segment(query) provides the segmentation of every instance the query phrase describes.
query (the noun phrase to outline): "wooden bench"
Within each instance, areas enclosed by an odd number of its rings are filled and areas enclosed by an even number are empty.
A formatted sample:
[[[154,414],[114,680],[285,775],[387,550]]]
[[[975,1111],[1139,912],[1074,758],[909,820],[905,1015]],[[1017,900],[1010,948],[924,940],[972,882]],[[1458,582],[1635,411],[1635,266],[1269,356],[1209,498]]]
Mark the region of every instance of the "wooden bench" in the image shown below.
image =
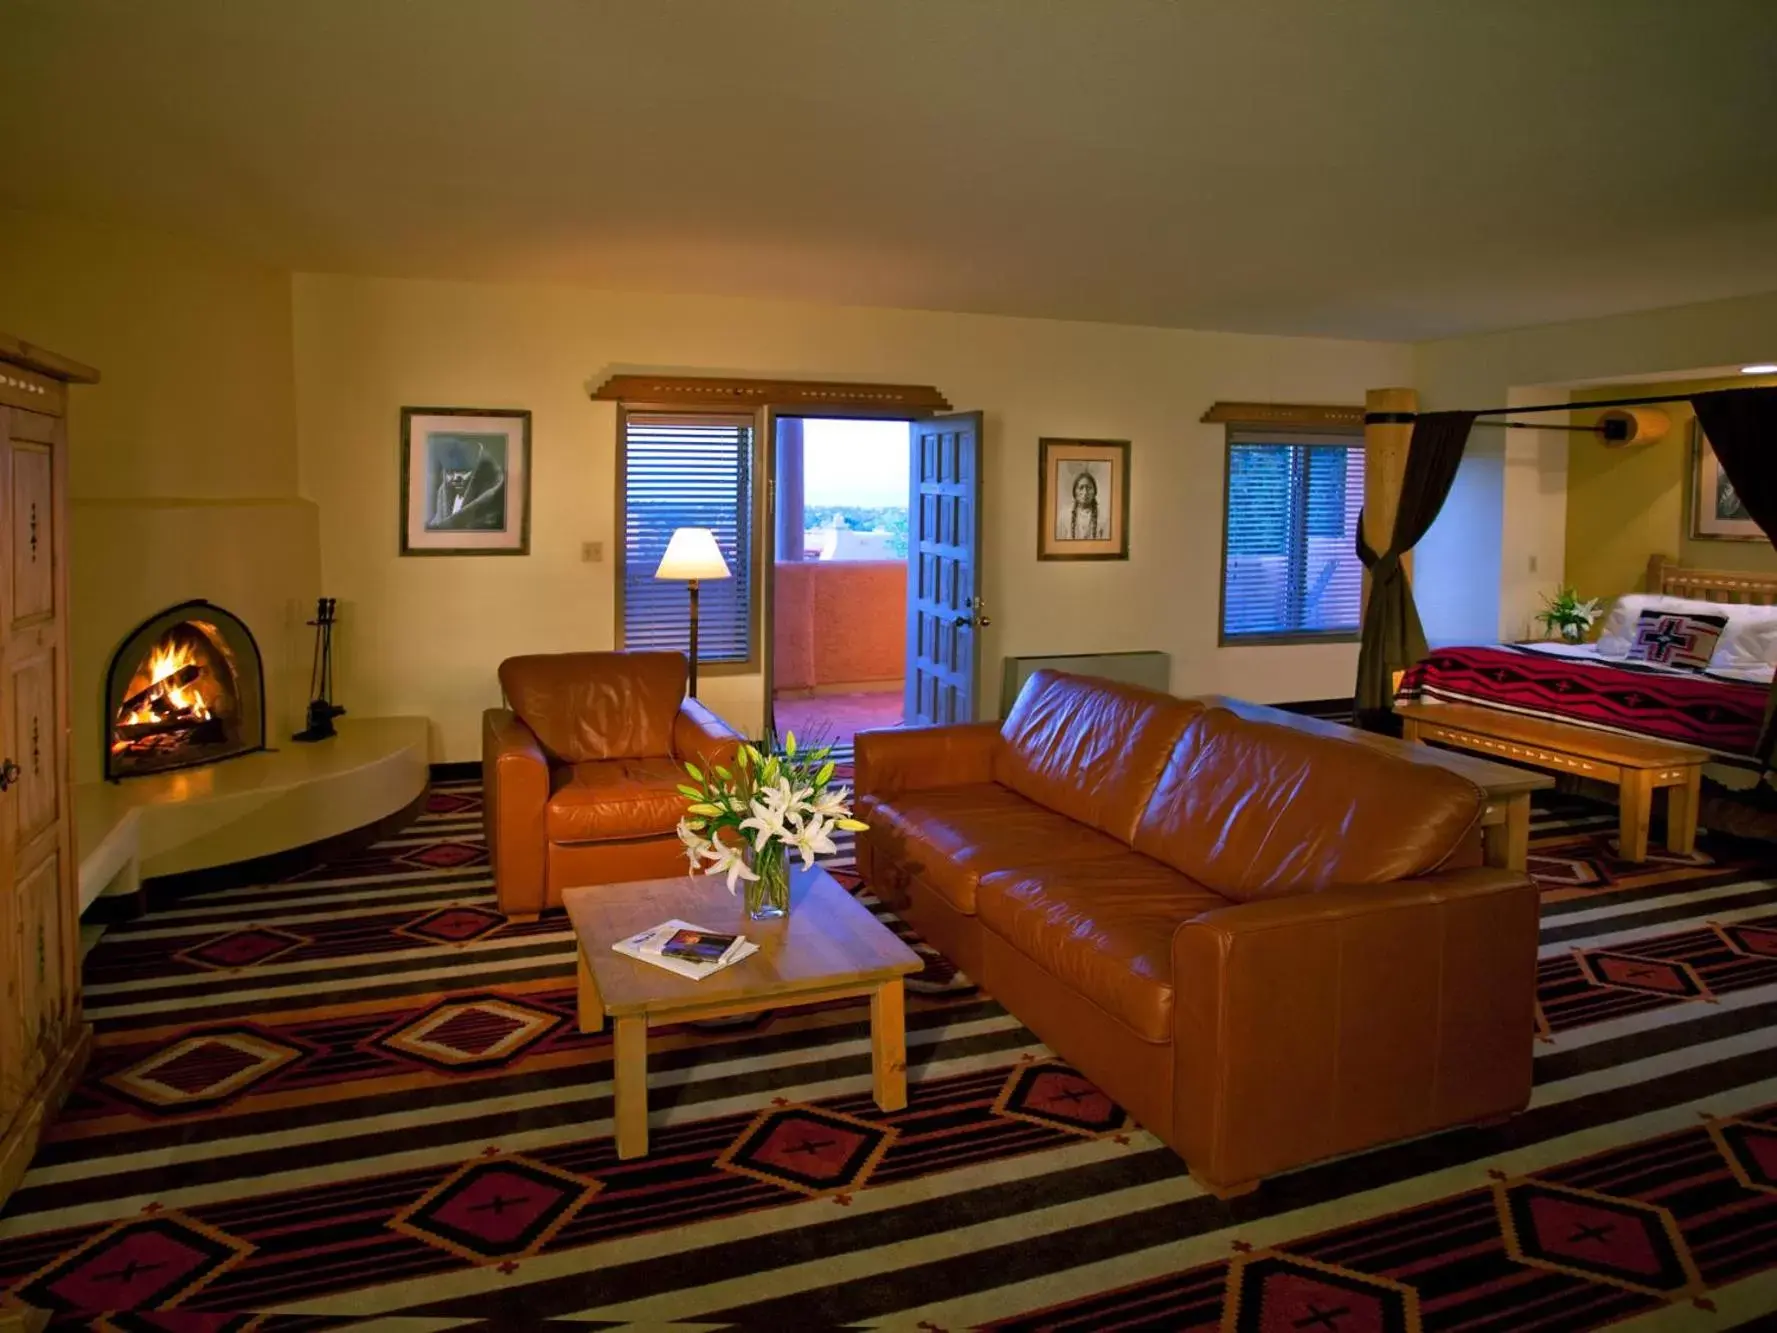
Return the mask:
[[[1200,696],[1205,705],[1226,708],[1248,719],[1288,727],[1295,730],[1364,744],[1407,760],[1455,772],[1481,788],[1486,798],[1481,823],[1485,864],[1525,873],[1528,853],[1531,792],[1553,787],[1553,779],[1518,767],[1489,761],[1467,754],[1434,749],[1327,720],[1296,714],[1271,706],[1218,695]]]
[[[1616,784],[1619,795],[1619,855],[1628,862],[1646,860],[1653,793],[1658,787],[1668,789],[1666,845],[1674,853],[1687,856],[1694,850],[1702,765],[1710,758],[1707,750],[1672,742],[1634,737],[1472,705],[1412,702],[1395,704],[1405,740],[1438,743],[1555,772],[1569,773]]]

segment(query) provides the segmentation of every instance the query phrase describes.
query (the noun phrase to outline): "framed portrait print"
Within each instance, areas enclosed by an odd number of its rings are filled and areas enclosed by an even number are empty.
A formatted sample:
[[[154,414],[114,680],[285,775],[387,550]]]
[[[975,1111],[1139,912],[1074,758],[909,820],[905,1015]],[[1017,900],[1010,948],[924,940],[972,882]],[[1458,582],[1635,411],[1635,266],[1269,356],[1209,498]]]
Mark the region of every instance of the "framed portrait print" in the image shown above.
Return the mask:
[[[1043,438],[1039,440],[1038,559],[1043,560],[1124,560],[1129,554],[1128,527],[1130,442],[1120,441]]]
[[[1692,480],[1692,517],[1690,534],[1692,538],[1761,541],[1769,540],[1743,506],[1725,474],[1698,421],[1693,417],[1691,426]]]
[[[526,555],[529,547],[529,500],[530,412],[522,410],[410,407],[401,409],[401,555]]]

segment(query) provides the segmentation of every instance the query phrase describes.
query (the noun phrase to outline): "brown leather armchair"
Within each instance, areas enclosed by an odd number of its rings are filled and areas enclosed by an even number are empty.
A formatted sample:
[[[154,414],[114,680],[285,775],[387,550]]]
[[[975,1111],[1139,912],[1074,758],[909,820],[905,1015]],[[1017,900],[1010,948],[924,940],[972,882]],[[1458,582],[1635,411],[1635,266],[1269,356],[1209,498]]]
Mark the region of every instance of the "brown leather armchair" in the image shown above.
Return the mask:
[[[509,917],[533,918],[546,908],[560,906],[564,886],[663,878],[683,872],[685,863],[674,829],[688,802],[679,791],[685,759],[705,765],[732,763],[742,737],[702,704],[684,697],[688,666],[684,655],[668,652],[593,652],[513,657],[500,664],[499,679],[509,707],[483,713],[484,820],[499,906]]]

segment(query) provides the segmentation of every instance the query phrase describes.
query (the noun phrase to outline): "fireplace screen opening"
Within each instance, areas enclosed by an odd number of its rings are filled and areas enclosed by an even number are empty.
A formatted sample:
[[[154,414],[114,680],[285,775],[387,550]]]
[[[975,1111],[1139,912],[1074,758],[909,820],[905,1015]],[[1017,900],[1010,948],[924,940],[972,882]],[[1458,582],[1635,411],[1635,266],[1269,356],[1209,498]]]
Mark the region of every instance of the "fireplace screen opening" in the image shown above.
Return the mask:
[[[210,763],[264,748],[263,671],[257,645],[243,622],[221,608],[200,600],[172,608],[150,619],[128,637],[113,658],[107,681],[105,774],[111,779]]]

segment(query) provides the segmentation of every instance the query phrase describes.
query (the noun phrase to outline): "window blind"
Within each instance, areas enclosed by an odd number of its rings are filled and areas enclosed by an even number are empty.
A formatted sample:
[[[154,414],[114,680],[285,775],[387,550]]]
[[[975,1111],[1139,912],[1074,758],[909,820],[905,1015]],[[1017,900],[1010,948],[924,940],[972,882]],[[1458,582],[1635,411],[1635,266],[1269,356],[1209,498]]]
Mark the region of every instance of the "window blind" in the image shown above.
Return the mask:
[[[1223,640],[1300,635],[1349,635],[1357,632],[1361,608],[1363,569],[1353,549],[1364,489],[1364,456],[1361,433],[1231,430],[1229,435],[1222,622]]]
[[[624,550],[622,637],[624,647],[688,650],[688,595],[685,583],[653,577],[674,530],[687,525],[711,529],[733,577],[699,582],[699,662],[746,662],[752,659],[753,425],[752,417],[639,414],[625,415],[622,459]]]

